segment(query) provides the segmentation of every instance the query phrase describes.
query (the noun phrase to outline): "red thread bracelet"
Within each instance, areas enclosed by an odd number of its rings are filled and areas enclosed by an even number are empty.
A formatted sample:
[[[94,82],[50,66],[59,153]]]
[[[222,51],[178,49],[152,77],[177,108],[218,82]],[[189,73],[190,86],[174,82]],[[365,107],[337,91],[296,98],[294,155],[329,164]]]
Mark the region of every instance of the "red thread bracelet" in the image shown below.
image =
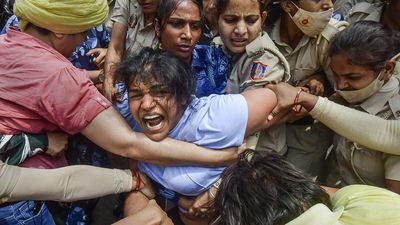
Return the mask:
[[[140,174],[135,170],[131,170],[133,176],[135,176],[136,180],[135,180],[136,182],[134,188],[131,190],[135,191],[138,191],[140,187],[141,183],[141,181]]]
[[[299,113],[302,109],[303,106],[300,105],[300,107],[298,107],[299,105],[299,98],[300,94],[304,91],[301,87],[297,92],[294,100],[294,105],[293,110],[297,113]]]

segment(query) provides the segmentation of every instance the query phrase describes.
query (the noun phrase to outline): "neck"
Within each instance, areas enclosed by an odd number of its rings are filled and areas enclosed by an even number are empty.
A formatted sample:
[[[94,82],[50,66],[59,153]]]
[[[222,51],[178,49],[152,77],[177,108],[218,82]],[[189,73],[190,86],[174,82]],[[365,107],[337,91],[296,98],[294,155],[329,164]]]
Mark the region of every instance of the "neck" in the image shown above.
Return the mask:
[[[280,30],[280,34],[281,40],[289,45],[294,49],[297,46],[304,34],[303,33],[297,26],[289,16],[287,13],[281,16]]]
[[[381,22],[389,27],[393,30],[398,31],[400,31],[400,13],[398,12],[396,12],[396,8],[395,4],[390,4],[392,5],[386,5],[382,14]],[[400,4],[399,2],[398,4]]]
[[[186,63],[189,63],[187,64],[191,66],[192,61],[192,57],[189,58],[184,60]]]
[[[213,18],[211,21],[207,20],[207,23],[210,28],[211,31],[214,37],[218,34],[218,23],[216,18]]]
[[[24,32],[24,33],[28,34],[44,42],[50,46],[50,47],[54,48],[54,46],[50,39],[49,34],[45,35],[38,31],[34,26],[29,26],[29,24]]]
[[[144,24],[145,26],[153,22],[155,17],[155,13],[151,13],[153,14],[144,14]]]

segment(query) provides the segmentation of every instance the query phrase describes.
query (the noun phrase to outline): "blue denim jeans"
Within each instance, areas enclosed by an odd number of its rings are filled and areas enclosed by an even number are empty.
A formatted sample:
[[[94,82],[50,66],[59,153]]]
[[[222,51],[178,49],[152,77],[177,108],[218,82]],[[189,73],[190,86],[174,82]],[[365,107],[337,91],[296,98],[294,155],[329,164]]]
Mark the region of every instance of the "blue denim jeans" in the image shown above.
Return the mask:
[[[0,225],[23,225],[21,224],[30,225],[55,225],[53,218],[45,204],[40,202],[35,204],[35,201],[21,201],[13,204],[1,207],[0,204]]]

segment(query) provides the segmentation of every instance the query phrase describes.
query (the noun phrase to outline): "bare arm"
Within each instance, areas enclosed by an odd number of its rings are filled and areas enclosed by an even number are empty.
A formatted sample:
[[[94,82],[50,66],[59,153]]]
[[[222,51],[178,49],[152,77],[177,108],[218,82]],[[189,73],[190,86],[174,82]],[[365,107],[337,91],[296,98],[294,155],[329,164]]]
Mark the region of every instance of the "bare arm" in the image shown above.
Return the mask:
[[[115,69],[118,64],[122,59],[124,53],[125,47],[125,42],[127,30],[128,29],[126,25],[117,22],[113,24],[111,39],[105,59],[104,68],[105,75],[104,88],[104,93],[105,97],[111,101],[113,96],[115,76]]]
[[[80,132],[101,147],[115,154],[133,159],[140,160],[152,163],[165,165],[180,164],[192,165],[215,166],[227,165],[236,160],[239,151],[212,151],[186,142],[178,141],[168,138],[160,142],[154,142],[147,138],[144,134],[133,132],[124,120],[114,108],[110,107],[99,114]]]
[[[246,91],[242,93],[246,100],[248,107],[248,119],[246,131],[245,135],[246,137],[254,133],[263,129],[267,128],[269,124],[267,118],[277,104],[277,100],[276,96],[272,90],[265,88],[260,88]]]
[[[151,200],[144,209],[133,215],[127,217],[113,224],[114,225],[129,225],[133,224],[148,225],[173,225],[172,221],[168,217],[166,213],[160,208],[154,200]]]

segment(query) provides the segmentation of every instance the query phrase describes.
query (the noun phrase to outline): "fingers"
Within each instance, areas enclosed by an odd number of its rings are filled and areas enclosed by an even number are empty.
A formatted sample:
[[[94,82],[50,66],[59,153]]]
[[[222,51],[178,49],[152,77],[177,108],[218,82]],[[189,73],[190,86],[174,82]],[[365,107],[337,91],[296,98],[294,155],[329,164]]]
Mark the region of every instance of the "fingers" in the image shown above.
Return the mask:
[[[86,56],[89,56],[95,54],[99,54],[100,50],[101,52],[100,48],[93,48],[95,49],[90,49],[86,54]]]
[[[272,112],[268,115],[267,120],[270,121],[277,115],[279,114],[279,108],[277,107],[275,107]]]

